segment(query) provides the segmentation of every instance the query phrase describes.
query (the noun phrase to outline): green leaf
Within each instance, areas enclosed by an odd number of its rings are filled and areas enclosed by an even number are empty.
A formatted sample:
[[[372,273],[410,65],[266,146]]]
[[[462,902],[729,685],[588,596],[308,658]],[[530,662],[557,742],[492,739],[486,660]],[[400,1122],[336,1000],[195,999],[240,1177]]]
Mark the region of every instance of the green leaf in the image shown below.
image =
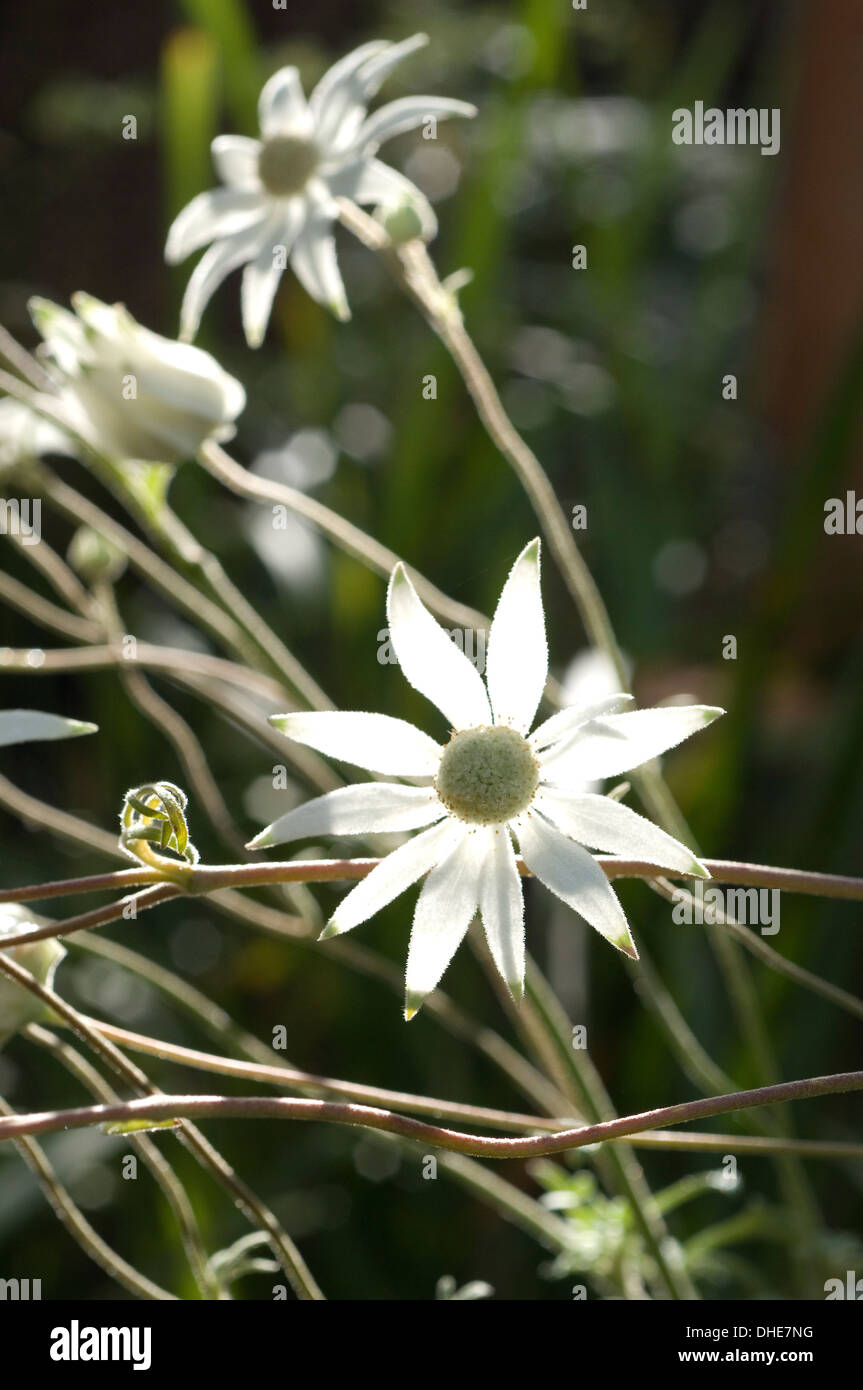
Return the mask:
[[[24,710],[0,710],[0,747],[36,741],[51,741],[76,737],[98,731],[96,725],[44,712]]]
[[[150,1119],[110,1122],[104,1124],[100,1127],[106,1135],[119,1135],[140,1132],[145,1132],[163,1129],[173,1129],[179,1127],[181,1120],[170,1118],[163,1120]]]

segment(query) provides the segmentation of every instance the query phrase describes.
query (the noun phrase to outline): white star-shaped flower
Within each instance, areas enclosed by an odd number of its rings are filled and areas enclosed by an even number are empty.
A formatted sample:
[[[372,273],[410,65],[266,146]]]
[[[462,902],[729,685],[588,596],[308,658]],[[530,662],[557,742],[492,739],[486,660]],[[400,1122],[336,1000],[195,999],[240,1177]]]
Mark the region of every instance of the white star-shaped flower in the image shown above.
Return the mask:
[[[443,712],[453,731],[444,746],[405,721],[375,713],[326,711],[273,716],[272,723],[294,740],[328,756],[386,775],[413,779],[414,784],[376,782],[345,787],[312,800],[281,817],[250,842],[253,849],[328,832],[337,835],[423,830],[384,858],[340,903],[322,936],[344,933],[366,920],[427,874],[417,904],[408,953],[405,1018],[410,1018],[437,985],[476,912],[480,913],[494,962],[515,998],[523,994],[525,960],[523,895],[512,837],[531,873],[622,952],[638,958],[626,918],[601,866],[586,848],[706,877],[710,875],[688,848],[627,807],[608,797],[585,792],[582,784],[627,772],[673,747],[724,712],[711,706],[673,706],[620,713],[633,698],[623,693],[560,711],[529,733],[546,683],[548,659],[539,570],[540,540],[527,545],[510,572],[495,613],[488,640],[486,682],[422,604],[401,564],[394,569],[387,594],[390,641],[406,679]]]
[[[396,63],[428,42],[427,35],[419,34],[398,44],[378,40],[362,45],[328,69],[306,101],[296,67],[281,68],[264,86],[259,101],[260,140],[224,134],[212,142],[213,160],[225,187],[199,194],[180,212],[169,230],[165,252],[168,263],[177,264],[207,243],[213,243],[196,267],[187,286],[181,312],[181,338],[193,339],[205,307],[217,287],[234,269],[245,265],[241,293],[244,331],[250,346],[259,347],[265,334],[275,293],[287,260],[310,295],[343,320],[351,317],[336,257],[333,222],[338,215],[337,198],[388,208],[407,207],[416,211],[418,231],[428,240],[436,233],[436,219],[427,199],[411,181],[375,158],[382,142],[434,119],[476,115],[476,107],[459,100],[429,96],[405,97],[367,114],[367,105]]]

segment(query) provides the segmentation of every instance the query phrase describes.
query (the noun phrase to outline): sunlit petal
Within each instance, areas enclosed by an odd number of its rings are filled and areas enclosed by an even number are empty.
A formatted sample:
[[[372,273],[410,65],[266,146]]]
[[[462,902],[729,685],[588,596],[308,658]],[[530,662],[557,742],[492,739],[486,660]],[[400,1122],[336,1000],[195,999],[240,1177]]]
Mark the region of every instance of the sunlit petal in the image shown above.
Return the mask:
[[[211,152],[215,168],[222,181],[236,190],[256,190],[261,193],[262,187],[258,174],[258,163],[261,147],[260,141],[243,136],[219,135],[211,142]]]
[[[548,889],[578,913],[608,941],[633,959],[637,959],[637,952],[623,911],[601,867],[589,853],[536,813],[529,813],[516,826],[522,855],[528,868]]]
[[[381,144],[399,134],[422,126],[430,119],[438,120],[453,117],[471,118],[477,115],[477,108],[471,104],[457,99],[422,95],[401,98],[382,106],[364,121],[357,134],[355,142],[358,149],[377,149]]]
[[[370,783],[343,787],[311,800],[288,812],[258,834],[246,848],[259,849],[323,833],[344,836],[380,832],[399,832],[420,828],[444,817],[446,811],[432,787],[415,787],[383,783]]]
[[[289,66],[279,69],[265,84],[260,94],[258,105],[259,125],[265,140],[290,132],[305,134],[311,130],[313,122],[311,113],[303,92],[298,69]]]
[[[486,845],[480,884],[480,910],[487,941],[497,968],[513,996],[519,1002],[524,991],[525,956],[524,905],[521,881],[509,832],[506,828],[482,830]]]
[[[387,601],[390,640],[404,675],[409,682],[444,713],[453,728],[458,730],[491,723],[491,713],[484,685],[477,670],[422,604],[403,566],[399,565],[394,569],[390,582]]]
[[[436,772],[442,750],[431,738],[405,721],[376,713],[337,711],[293,713],[271,717],[270,723],[295,741],[310,747],[325,755],[387,775],[404,776],[432,776]]]
[[[579,728],[571,738],[563,740],[543,758],[543,775],[555,783],[565,783],[570,780],[582,782],[613,776],[626,772],[663,753],[703,728],[725,711],[707,706],[668,706],[630,712],[595,719]]]
[[[707,871],[686,846],[628,807],[608,797],[591,794],[572,793],[551,787],[541,789],[534,806],[552,820],[564,834],[593,849],[633,860],[660,865],[665,868],[707,877]]]
[[[477,835],[463,832],[461,839],[446,857],[433,868],[421,890],[414,917],[407,962],[405,1016],[408,1020],[415,1015],[425,997],[436,988],[477,911],[484,839]]]
[[[467,832],[463,826],[448,818],[416,836],[392,852],[342,900],[322,935],[323,939],[348,931],[377,913],[413,884],[454,849]]]
[[[489,693],[496,723],[506,723],[525,734],[532,723],[547,679],[548,657],[540,582],[540,543],[537,538],[527,546],[515,562],[502,591],[489,634],[486,672]]]

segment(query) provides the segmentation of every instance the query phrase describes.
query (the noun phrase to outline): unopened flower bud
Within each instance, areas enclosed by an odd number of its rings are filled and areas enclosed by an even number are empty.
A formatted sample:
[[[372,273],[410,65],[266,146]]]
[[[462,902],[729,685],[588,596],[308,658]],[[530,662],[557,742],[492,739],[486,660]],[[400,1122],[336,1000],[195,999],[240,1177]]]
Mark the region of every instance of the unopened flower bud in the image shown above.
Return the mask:
[[[43,355],[52,362],[60,379],[59,405],[71,428],[94,450],[114,459],[174,463],[195,457],[205,440],[226,440],[234,435],[234,422],[245,406],[243,385],[225,372],[211,355],[195,347],[159,336],[137,323],[122,305],[110,306],[84,293],[73,295],[74,314],[47,300],[32,299],[29,307],[36,327],[45,340]]]
[[[44,1003],[15,981],[3,975],[0,979],[0,1046],[27,1024],[49,1017],[50,1012]],[[51,987],[57,966],[67,952],[57,939],[52,938],[7,950],[7,954],[17,964],[34,976],[39,983]],[[0,936],[17,935],[36,924],[27,921],[22,910],[16,906],[3,909],[0,915]]]
[[[417,208],[411,201],[406,200],[397,205],[381,209],[381,218],[384,228],[394,245],[402,245],[412,240],[424,238],[426,230]]]
[[[67,557],[69,564],[82,580],[89,585],[100,583],[114,583],[124,572],[127,562],[125,554],[107,538],[88,526],[82,526],[76,531],[68,548]]]

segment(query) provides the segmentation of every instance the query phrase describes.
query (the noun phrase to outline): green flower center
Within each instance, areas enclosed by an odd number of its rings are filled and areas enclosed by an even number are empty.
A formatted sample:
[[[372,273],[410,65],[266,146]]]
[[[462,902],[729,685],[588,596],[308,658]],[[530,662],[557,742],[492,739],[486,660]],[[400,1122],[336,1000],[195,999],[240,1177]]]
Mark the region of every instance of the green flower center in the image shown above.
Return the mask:
[[[280,197],[290,196],[301,191],[319,163],[319,151],[312,141],[302,136],[286,135],[273,138],[263,145],[258,157],[258,175],[269,194]]]
[[[539,781],[539,765],[527,740],[515,730],[506,726],[474,728],[455,733],[444,750],[435,781],[438,796],[450,812],[462,820],[477,824],[503,823],[525,810],[531,802]]]

